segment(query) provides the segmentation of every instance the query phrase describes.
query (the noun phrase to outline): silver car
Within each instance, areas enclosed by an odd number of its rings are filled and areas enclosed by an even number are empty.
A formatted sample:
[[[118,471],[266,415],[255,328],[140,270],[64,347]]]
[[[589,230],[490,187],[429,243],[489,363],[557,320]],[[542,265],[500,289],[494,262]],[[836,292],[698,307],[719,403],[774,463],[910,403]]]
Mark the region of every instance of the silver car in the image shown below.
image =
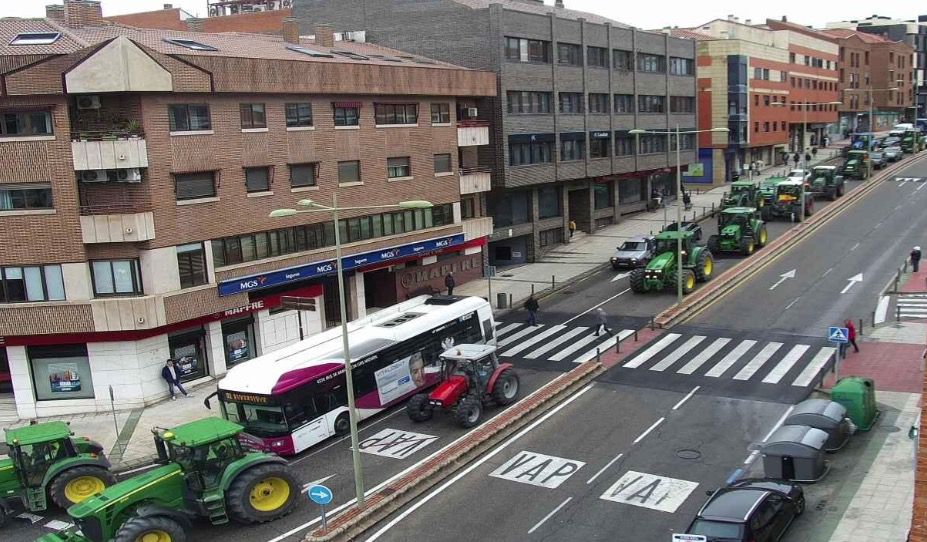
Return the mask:
[[[655,237],[649,236],[648,237],[630,238],[617,248],[615,255],[610,259],[613,269],[628,268],[633,268],[645,266],[654,255],[655,241]]]
[[[882,151],[885,159],[888,162],[895,162],[901,159],[903,155],[903,152],[900,146],[895,145],[884,148]]]

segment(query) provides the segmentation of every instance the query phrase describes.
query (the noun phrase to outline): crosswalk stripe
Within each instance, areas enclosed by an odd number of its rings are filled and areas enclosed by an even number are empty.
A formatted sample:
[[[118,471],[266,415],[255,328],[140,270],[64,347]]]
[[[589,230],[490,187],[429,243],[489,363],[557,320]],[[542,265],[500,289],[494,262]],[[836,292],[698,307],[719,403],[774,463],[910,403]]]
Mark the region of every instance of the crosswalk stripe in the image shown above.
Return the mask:
[[[596,357],[600,352],[604,352],[615,346],[620,336],[613,336],[582,355],[573,360],[574,363],[584,363]]]
[[[743,340],[730,352],[726,356],[707,372],[705,376],[714,377],[719,377],[725,373],[729,368],[753,346],[758,341],[752,340]]]
[[[669,333],[657,342],[635,357],[630,361],[624,364],[623,367],[630,368],[636,368],[643,364],[668,346],[680,337],[680,334],[673,333]]]
[[[701,352],[680,369],[676,372],[682,374],[691,374],[712,357],[732,340],[729,338],[718,338],[704,350]]]
[[[775,342],[770,342],[732,378],[735,380],[748,380],[768,361],[777,350],[783,346],[783,343]]]
[[[561,331],[567,327],[564,325],[553,325],[545,331],[525,341],[524,341],[500,354],[502,356],[512,356],[530,347],[544,339]]]
[[[554,348],[567,341],[576,335],[590,330],[590,327],[577,327],[567,331],[567,332],[552,341],[546,343],[535,350],[524,356],[527,359],[535,359],[539,357],[544,353],[554,349]]]
[[[785,356],[762,381],[763,383],[776,384],[788,373],[801,357],[810,347],[810,345],[804,344],[797,344]]]
[[[543,323],[536,326],[528,326],[524,329],[517,332],[507,337],[501,341],[497,343],[497,347],[502,347],[507,345],[531,333],[535,332],[544,327]]]
[[[832,347],[825,347],[820,349],[811,361],[791,384],[795,386],[805,387],[809,386],[820,371],[834,354],[836,349]]]
[[[551,361],[560,361],[567,357],[570,354],[581,349],[583,347],[592,342],[599,340],[599,337],[592,334],[588,334],[568,347],[560,351],[556,354],[548,358]]]
[[[501,338],[504,335],[515,329],[525,324],[519,323],[511,323],[502,328],[497,330],[496,335],[497,333],[497,338]]]
[[[649,369],[653,371],[663,371],[675,363],[705,339],[705,336],[696,335],[691,337],[682,345],[662,360]]]

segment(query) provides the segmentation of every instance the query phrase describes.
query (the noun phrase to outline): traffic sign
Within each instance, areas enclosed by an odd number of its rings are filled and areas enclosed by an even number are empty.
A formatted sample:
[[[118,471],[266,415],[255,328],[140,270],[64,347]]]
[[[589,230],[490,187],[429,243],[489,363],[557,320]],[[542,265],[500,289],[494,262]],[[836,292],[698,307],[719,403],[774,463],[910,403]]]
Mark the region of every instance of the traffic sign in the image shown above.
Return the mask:
[[[707,537],[703,535],[683,534],[674,533],[672,536],[672,542],[707,542]]]
[[[329,488],[323,485],[314,485],[309,488],[308,495],[311,501],[322,506],[326,505],[332,502],[333,498],[333,493]]]
[[[839,343],[845,343],[849,342],[848,337],[849,337],[848,328],[843,327],[831,326],[828,332],[828,340],[832,342]]]

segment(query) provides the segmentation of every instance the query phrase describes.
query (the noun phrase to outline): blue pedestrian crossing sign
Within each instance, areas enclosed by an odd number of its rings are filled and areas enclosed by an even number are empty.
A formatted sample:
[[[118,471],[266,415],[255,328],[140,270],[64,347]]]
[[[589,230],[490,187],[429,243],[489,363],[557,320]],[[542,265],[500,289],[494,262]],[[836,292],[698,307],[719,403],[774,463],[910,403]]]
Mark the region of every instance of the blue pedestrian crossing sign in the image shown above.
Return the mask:
[[[828,332],[828,340],[832,342],[841,343],[847,343],[849,338],[848,328],[843,327],[831,326]]]
[[[329,504],[333,498],[333,493],[329,488],[323,485],[314,485],[309,488],[308,495],[311,501],[322,506]]]

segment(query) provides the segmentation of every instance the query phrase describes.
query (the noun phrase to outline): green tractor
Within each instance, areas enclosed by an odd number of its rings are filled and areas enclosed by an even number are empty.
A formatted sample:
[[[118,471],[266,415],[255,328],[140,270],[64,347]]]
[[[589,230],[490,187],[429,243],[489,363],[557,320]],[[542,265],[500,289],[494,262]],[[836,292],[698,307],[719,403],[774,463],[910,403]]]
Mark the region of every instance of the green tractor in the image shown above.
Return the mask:
[[[721,202],[721,208],[724,209],[732,207],[750,207],[761,208],[765,203],[760,186],[756,181],[736,181],[731,183],[731,188],[729,193],[725,193]]]
[[[737,252],[746,256],[752,255],[756,248],[766,246],[768,235],[764,221],[760,218],[759,213],[755,208],[747,207],[733,207],[725,209],[719,214],[718,223],[719,234],[710,236],[707,244],[709,251],[713,254],[724,252]]]
[[[772,202],[763,207],[761,215],[766,222],[777,219],[801,220],[803,207],[803,217],[812,216],[814,209],[814,198],[805,192],[805,185],[803,181],[797,180],[784,180],[776,185],[774,191],[775,196]]]
[[[772,176],[774,177],[769,177],[762,181],[759,188],[762,204],[754,207],[762,208],[768,205],[773,204],[776,198],[776,188],[779,184],[790,180],[784,176]]]
[[[38,542],[180,542],[186,541],[186,529],[194,517],[205,517],[214,525],[229,523],[230,519],[243,524],[261,523],[279,518],[292,510],[300,491],[297,481],[289,471],[285,460],[274,455],[244,451],[237,437],[243,431],[241,426],[220,418],[210,417],[185,424],[170,430],[156,428],[152,430],[161,465],[141,475],[113,485],[101,493],[69,508],[68,512],[76,525],[67,530],[42,536]]]
[[[630,287],[636,293],[643,293],[660,290],[671,287],[676,288],[678,274],[682,273],[683,292],[687,294],[694,290],[696,282],[705,282],[711,278],[714,270],[713,256],[705,246],[695,245],[693,232],[684,230],[680,231],[664,231],[656,236],[655,254],[646,267],[633,269],[630,276]],[[677,247],[681,237],[683,264],[681,271],[677,269]]]
[[[9,459],[0,459],[0,526],[11,516],[21,511],[40,512],[47,509],[49,499],[58,506],[65,509],[104,490],[108,486],[115,483],[115,477],[109,472],[110,464],[98,443],[82,437],[74,437],[66,423],[55,421],[6,430],[6,443],[9,448]]]
[[[925,136],[918,130],[906,130],[902,137],[901,143],[902,151],[905,153],[915,154],[925,149]]]
[[[816,166],[811,170],[810,185],[810,191],[814,197],[822,196],[831,201],[835,200],[839,197],[843,196],[845,188],[844,177],[838,173],[837,166]]]
[[[844,177],[861,180],[865,180],[869,178],[872,170],[871,166],[871,162],[868,151],[862,150],[852,150],[847,153],[847,159],[843,165],[842,170]]]

